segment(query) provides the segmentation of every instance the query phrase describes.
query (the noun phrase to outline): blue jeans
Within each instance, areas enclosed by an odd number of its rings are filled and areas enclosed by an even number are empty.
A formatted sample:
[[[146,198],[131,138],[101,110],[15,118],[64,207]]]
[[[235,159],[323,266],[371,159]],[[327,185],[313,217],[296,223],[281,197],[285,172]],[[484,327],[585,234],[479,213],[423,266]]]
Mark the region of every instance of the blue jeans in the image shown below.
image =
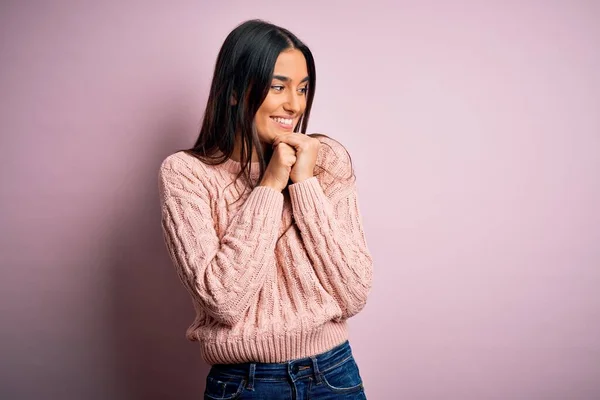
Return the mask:
[[[282,400],[300,400],[311,399],[326,400],[330,399],[365,400],[366,396],[358,367],[353,357],[349,341],[342,344],[324,353],[314,356],[281,363],[263,363],[217,364],[212,366],[206,380],[205,400],[225,399]]]

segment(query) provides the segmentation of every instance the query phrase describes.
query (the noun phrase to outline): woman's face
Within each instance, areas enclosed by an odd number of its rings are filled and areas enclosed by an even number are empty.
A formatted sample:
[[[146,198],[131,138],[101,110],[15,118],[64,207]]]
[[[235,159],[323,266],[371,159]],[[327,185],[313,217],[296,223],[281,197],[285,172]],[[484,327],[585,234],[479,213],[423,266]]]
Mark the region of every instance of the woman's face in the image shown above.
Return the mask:
[[[306,61],[302,53],[296,49],[291,49],[281,52],[276,61],[270,89],[267,96],[258,110],[254,121],[260,140],[264,143],[271,144],[278,135],[292,132],[306,108],[306,96],[308,88],[308,75]]]

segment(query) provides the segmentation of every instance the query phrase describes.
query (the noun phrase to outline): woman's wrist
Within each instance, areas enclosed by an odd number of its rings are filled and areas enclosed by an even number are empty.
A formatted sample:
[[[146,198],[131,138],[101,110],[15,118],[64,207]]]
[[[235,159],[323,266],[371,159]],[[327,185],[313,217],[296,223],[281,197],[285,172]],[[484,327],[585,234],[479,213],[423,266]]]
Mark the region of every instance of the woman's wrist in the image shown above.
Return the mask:
[[[276,191],[281,192],[282,190],[278,185],[274,184],[270,181],[267,179],[263,179],[259,184],[258,186],[264,186],[269,187]]]
[[[291,179],[294,184],[299,183],[300,183],[313,177],[315,176],[313,175],[303,175],[303,176],[291,178]]]

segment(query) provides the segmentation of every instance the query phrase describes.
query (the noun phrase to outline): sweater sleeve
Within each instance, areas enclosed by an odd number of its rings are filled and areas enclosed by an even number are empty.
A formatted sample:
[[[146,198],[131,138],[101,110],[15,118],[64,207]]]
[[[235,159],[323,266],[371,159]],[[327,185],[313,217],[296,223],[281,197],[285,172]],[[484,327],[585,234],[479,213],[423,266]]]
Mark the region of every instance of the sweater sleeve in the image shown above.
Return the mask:
[[[343,147],[338,143],[329,139],[325,146],[329,144],[334,151],[325,150],[326,158],[322,160],[329,171],[330,180],[313,177],[306,180],[289,186],[290,197],[295,220],[316,273],[324,288],[335,298],[342,310],[342,319],[348,318],[358,313],[365,305],[372,283],[372,258],[368,249],[362,225],[362,218],[359,210],[357,190],[348,155]]]
[[[259,292],[269,271],[275,268],[274,250],[280,225],[283,206],[283,194],[263,185],[254,188],[220,239],[216,232],[212,213],[210,196],[205,183],[206,177],[199,178],[200,168],[193,169],[181,158],[175,154],[169,157],[162,163],[159,173],[159,186],[162,203],[162,229],[165,242],[180,279],[190,294],[208,314],[221,323],[232,326],[241,320],[248,307],[257,301]]]

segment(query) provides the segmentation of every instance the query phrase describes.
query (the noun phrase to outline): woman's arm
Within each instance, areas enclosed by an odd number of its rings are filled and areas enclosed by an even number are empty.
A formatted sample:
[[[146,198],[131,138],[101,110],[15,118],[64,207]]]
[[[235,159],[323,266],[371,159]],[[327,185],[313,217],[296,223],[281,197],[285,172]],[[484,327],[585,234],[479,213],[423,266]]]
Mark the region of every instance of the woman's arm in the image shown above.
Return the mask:
[[[330,171],[322,173],[337,177],[327,181],[325,191],[316,176],[288,186],[295,220],[300,230],[303,241],[318,277],[326,290],[336,299],[342,310],[342,318],[348,318],[358,313],[365,305],[372,283],[372,258],[368,249],[362,225],[362,218],[359,210],[357,190],[349,158],[344,148],[338,143],[329,138],[322,146],[330,145],[333,150],[325,150],[324,165]]]
[[[194,299],[214,318],[221,323],[232,326],[238,322],[251,304],[255,302],[269,270],[275,269],[274,251],[281,222],[283,203],[283,194],[266,186],[258,186],[251,193],[235,216],[220,240],[215,230],[208,191],[193,169],[179,156],[175,154],[167,158],[160,167],[159,184],[162,203],[162,225],[164,238],[172,260],[182,282]]]

